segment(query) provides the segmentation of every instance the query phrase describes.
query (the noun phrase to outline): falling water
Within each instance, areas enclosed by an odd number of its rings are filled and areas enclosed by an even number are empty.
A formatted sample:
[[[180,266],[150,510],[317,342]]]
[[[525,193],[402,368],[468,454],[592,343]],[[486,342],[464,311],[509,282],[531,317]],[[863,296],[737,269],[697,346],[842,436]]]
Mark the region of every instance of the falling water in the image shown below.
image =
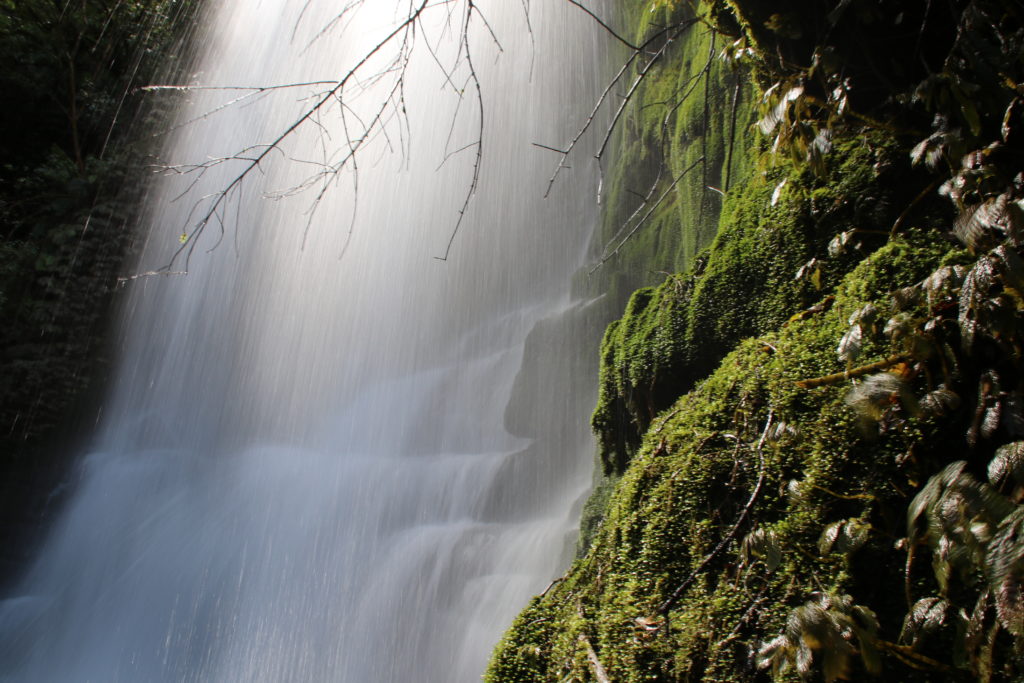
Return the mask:
[[[196,235],[188,276],[140,277],[126,286],[118,369],[94,436],[76,474],[75,493],[27,576],[0,606],[0,678],[19,681],[468,681],[478,679],[491,648],[518,609],[564,566],[578,501],[588,484],[592,448],[584,428],[593,379],[572,376],[578,344],[570,330],[587,312],[568,298],[570,275],[581,264],[595,218],[596,169],[583,159],[562,174],[549,200],[541,197],[557,156],[529,143],[557,144],[570,136],[594,98],[605,36],[568,2],[478,2],[497,40],[477,16],[472,21],[470,46],[484,96],[483,166],[475,194],[446,261],[441,261],[472,178],[479,117],[464,62],[449,83],[439,65],[458,59],[459,17],[440,3],[423,21],[391,119],[358,159],[358,172],[336,175],[318,203],[319,180],[297,197],[287,191],[344,153],[348,138],[385,95],[367,76],[346,92],[344,123],[336,102],[273,154],[225,205],[223,237],[218,222]],[[402,15],[406,4],[372,0],[330,25],[342,4],[327,0],[232,0],[212,4],[196,83],[234,86],[336,80]],[[323,85],[266,92],[202,117],[242,91],[188,90],[173,140],[164,153],[170,166],[226,157],[268,139],[309,106]],[[244,162],[226,161],[212,166],[184,198],[173,201],[199,174],[170,175],[153,189],[135,273],[158,269],[175,249],[196,201],[228,183]]]

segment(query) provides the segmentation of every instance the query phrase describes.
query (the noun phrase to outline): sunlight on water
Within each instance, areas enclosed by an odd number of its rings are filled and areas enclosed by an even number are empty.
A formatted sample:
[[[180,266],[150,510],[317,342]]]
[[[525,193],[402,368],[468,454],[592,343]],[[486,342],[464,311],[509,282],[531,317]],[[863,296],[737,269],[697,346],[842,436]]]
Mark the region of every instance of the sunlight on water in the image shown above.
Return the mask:
[[[528,33],[521,3],[497,0],[480,5],[501,41],[500,51],[477,20],[471,43],[484,97],[484,159],[477,190],[446,262],[433,258],[444,253],[472,178],[474,151],[445,156],[473,142],[479,119],[471,97],[459,98],[437,65],[458,58],[458,25],[448,30],[442,4],[425,20],[408,64],[400,106],[407,116],[392,117],[359,158],[358,173],[328,178],[329,191],[316,203],[324,178],[316,179],[305,193],[280,198],[345,153],[346,126],[371,116],[387,93],[366,79],[319,113],[303,135],[287,139],[226,203],[223,239],[215,222],[196,241],[186,276],[139,278],[125,288],[118,367],[96,435],[81,461],[73,497],[26,578],[0,606],[0,678],[13,681],[394,681],[477,681],[493,644],[518,610],[562,570],[579,499],[589,484],[593,448],[586,426],[597,369],[573,388],[557,371],[537,371],[517,383],[530,330],[541,320],[570,321],[582,310],[568,295],[570,277],[582,262],[596,220],[596,168],[578,159],[548,200],[541,199],[556,158],[529,143],[557,144],[571,136],[597,91],[605,37],[566,2],[533,0]],[[280,84],[338,78],[408,5],[373,0],[317,37],[339,12],[336,1],[230,0],[211,10],[212,30],[202,49],[196,83],[222,85]],[[325,90],[323,85],[268,92],[204,117],[238,92],[189,91],[179,117],[188,121],[164,152],[167,164],[192,164],[267,142]],[[196,176],[169,175],[154,188],[136,273],[165,266],[198,199],[230,183],[240,162],[226,161],[211,168],[188,196],[172,202]],[[567,333],[556,348],[542,349],[554,368],[572,365],[579,341]]]

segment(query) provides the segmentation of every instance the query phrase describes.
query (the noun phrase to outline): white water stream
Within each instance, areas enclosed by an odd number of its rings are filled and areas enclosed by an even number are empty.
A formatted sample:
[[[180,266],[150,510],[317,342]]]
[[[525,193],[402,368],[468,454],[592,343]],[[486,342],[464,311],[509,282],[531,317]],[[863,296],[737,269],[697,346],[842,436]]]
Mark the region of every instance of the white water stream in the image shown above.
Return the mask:
[[[346,141],[336,104],[268,161],[229,204],[226,237],[214,251],[215,224],[200,239],[186,276],[140,278],[126,287],[118,367],[96,431],[76,474],[72,498],[21,585],[0,604],[0,680],[32,682],[258,681],[455,682],[478,680],[493,645],[519,609],[561,571],[593,460],[585,415],[593,396],[573,388],[560,372],[535,371],[516,384],[527,336],[537,322],[574,311],[567,292],[596,220],[596,168],[584,158],[563,174],[548,201],[541,197],[557,156],[529,145],[564,143],[594,100],[607,36],[579,11],[561,0],[532,0],[529,34],[520,0],[478,1],[503,48],[498,50],[478,17],[471,25],[473,58],[483,87],[485,132],[479,187],[446,262],[440,261],[472,175],[474,148],[440,161],[474,139],[477,119],[470,85],[455,117],[458,101],[426,47],[429,40],[443,64],[455,59],[459,14],[446,32],[444,4],[432,10],[419,31],[403,94],[407,119],[393,120],[359,161],[358,192],[344,173],[319,205],[306,235],[313,192],[275,202],[260,195],[294,186],[317,167],[303,161],[336,160]],[[372,0],[318,40],[311,39],[344,5],[334,0],[225,0],[211,7],[195,82],[224,85],[275,84],[337,78],[403,14],[408,3]],[[269,92],[182,128],[165,152],[170,164],[194,163],[268,140],[308,105],[311,88]],[[195,176],[167,178],[151,192],[138,273],[161,266],[174,249],[195,199],[222,186],[241,166],[227,162],[212,169],[186,199],[171,201]],[[193,91],[178,117],[186,121],[239,94]],[[352,87],[350,124],[381,100],[379,87],[358,96]],[[570,334],[544,356],[569,364],[576,345]]]

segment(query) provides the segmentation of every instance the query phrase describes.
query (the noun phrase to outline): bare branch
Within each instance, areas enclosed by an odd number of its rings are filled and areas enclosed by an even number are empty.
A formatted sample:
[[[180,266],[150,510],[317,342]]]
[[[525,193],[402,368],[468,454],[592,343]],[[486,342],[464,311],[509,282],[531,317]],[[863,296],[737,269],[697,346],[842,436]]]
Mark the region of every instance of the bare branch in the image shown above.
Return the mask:
[[[599,262],[588,274],[593,274],[597,270],[605,263],[616,255],[624,244],[645,224],[661,204],[675,188],[680,181],[694,168],[699,164],[704,163],[704,157],[702,156],[685,169],[670,185],[643,217],[607,256],[603,257]]]
[[[461,41],[465,51],[465,60],[470,75],[470,79],[476,93],[479,110],[479,120],[476,150],[471,181],[454,227],[451,234],[443,256],[433,258],[443,261],[447,261],[452,245],[465,217],[470,202],[477,189],[483,154],[484,114],[485,114],[481,86],[472,59],[472,55],[469,43],[469,24],[476,9],[473,0],[468,0],[467,9],[462,34]]]
[[[591,17],[596,22],[607,32],[617,40],[633,51],[638,52],[641,48],[631,43],[616,32],[599,17],[586,7],[576,0],[565,0],[581,10]]]
[[[646,51],[648,47],[667,34],[670,34],[661,48],[653,54],[634,80],[607,128],[606,132],[595,158],[601,160],[613,133],[627,106],[651,67],[664,55],[669,44],[684,31],[700,20],[693,18],[664,28],[654,33],[639,46],[632,48],[632,52],[599,96],[589,115],[565,149],[548,183],[544,196],[548,197],[555,181],[561,170],[567,167],[565,162],[588,130],[592,127],[601,108],[607,100],[613,89],[627,72],[640,54]],[[600,189],[598,199],[600,200]]]
[[[754,448],[759,460],[759,471],[756,483],[747,502],[732,526],[715,547],[673,592],[669,597],[658,606],[658,613],[665,615],[678,601],[693,582],[736,536],[750,513],[762,489],[765,477],[765,464],[763,447],[774,418],[774,410],[769,412],[766,423],[759,440]]]
[[[407,49],[410,31],[430,4],[430,0],[422,0],[390,33],[366,52],[352,68],[300,116],[275,137],[260,154],[248,160],[244,168],[222,189],[212,195],[212,200],[185,241],[172,255],[170,260],[162,270],[170,271],[177,260],[184,254],[187,264],[199,237],[203,234],[210,221],[218,218],[218,212],[231,193],[237,190],[245,180],[269,154],[272,149],[276,149],[294,133],[317,115],[320,110],[339,96],[350,82],[359,83],[359,73],[377,54],[397,39],[401,38],[399,54],[408,58]],[[334,167],[340,170],[368,140],[365,134],[356,143],[344,160]],[[467,14],[467,22],[472,13],[472,3]],[[373,121],[379,121],[381,117],[379,112]],[[476,177],[469,196],[475,188]],[[463,35],[463,42],[469,44]]]

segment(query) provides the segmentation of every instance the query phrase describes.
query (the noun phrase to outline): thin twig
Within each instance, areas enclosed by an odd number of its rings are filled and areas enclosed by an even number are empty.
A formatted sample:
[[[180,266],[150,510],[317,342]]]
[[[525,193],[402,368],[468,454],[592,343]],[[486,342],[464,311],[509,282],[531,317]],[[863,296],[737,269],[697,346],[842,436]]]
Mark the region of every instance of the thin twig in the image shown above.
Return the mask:
[[[763,446],[774,418],[774,411],[770,410],[766,423],[755,449],[759,459],[759,473],[757,481],[746,504],[740,513],[736,521],[727,533],[715,547],[673,592],[667,599],[660,604],[657,611],[662,615],[666,615],[692,584],[705,570],[712,561],[734,540],[753,507],[762,489],[765,477],[765,465],[763,451]]]
[[[590,270],[588,274],[592,274],[608,261],[616,255],[622,247],[648,220],[681,180],[694,168],[704,160],[703,156],[684,170],[669,186],[644,216],[622,240],[608,255],[604,257]]]
[[[599,683],[611,683],[611,680],[608,676],[589,640],[584,634],[579,637],[580,642],[583,643],[586,649],[588,659],[595,677]]]
[[[569,3],[580,9],[587,14],[607,32],[617,40],[632,50],[637,52],[641,49],[624,38],[616,32],[601,19],[596,14],[576,0],[565,0]]]

